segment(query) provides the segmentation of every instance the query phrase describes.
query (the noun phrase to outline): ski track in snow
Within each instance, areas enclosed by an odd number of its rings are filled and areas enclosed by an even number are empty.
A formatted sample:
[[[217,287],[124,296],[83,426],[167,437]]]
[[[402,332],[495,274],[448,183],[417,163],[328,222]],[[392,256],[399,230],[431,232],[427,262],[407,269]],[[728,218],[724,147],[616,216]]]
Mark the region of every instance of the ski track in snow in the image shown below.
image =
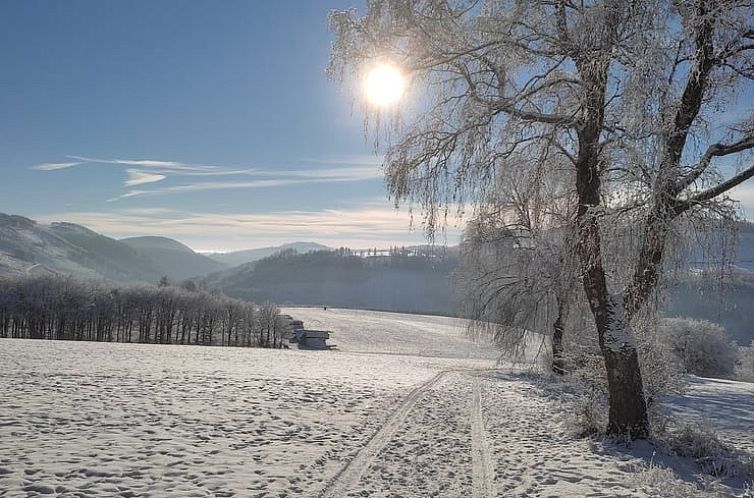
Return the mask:
[[[373,463],[377,455],[391,440],[411,409],[422,396],[445,376],[448,372],[444,370],[413,390],[397,407],[388,420],[357,454],[335,477],[332,482],[323,492],[323,498],[339,498],[346,495],[359,481]]]
[[[473,473],[472,478],[474,498],[491,498],[495,496],[494,489],[494,467],[488,444],[484,418],[483,404],[480,383],[479,379],[475,377],[473,381],[473,397],[471,413],[472,439],[472,457]]]

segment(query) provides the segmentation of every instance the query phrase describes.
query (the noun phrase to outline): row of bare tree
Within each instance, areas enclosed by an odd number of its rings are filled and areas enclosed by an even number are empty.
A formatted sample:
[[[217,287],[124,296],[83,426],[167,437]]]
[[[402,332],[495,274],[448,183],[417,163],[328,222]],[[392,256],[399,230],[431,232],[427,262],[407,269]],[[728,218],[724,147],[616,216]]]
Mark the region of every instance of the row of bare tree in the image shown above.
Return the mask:
[[[287,324],[274,304],[268,302],[260,306],[228,297],[220,292],[197,288],[191,284],[181,287],[170,285],[164,279],[159,286],[144,285],[125,287],[113,287],[101,282],[81,281],[65,276],[7,277],[0,280],[0,338],[17,338],[165,344],[182,344],[282,348]]]

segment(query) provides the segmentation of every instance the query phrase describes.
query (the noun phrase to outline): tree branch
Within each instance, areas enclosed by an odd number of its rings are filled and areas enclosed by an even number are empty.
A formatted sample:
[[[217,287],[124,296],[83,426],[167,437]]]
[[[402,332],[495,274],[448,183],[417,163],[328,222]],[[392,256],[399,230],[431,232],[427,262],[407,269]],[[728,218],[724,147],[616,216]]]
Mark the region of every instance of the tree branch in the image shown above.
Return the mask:
[[[744,138],[732,144],[725,144],[717,143],[709,146],[696,166],[690,172],[679,179],[674,188],[674,194],[678,193],[689,186],[699,178],[709,166],[713,157],[721,157],[740,152],[754,148],[754,135]]]
[[[686,200],[679,201],[676,207],[676,211],[679,215],[693,206],[710,200],[728,191],[754,176],[754,165],[753,165],[728,180],[706,190]]]
[[[559,125],[569,127],[576,127],[580,125],[580,121],[574,116],[554,114],[542,113],[534,111],[527,111],[516,108],[510,101],[506,100],[498,102],[493,105],[491,110],[493,114],[497,114],[503,112],[525,121]]]

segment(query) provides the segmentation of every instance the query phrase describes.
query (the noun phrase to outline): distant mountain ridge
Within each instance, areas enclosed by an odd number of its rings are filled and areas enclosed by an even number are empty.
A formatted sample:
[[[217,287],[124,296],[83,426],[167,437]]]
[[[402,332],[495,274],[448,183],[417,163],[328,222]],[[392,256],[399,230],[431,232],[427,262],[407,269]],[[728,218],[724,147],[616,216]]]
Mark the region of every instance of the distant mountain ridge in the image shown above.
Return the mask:
[[[163,275],[172,280],[181,280],[223,269],[224,265],[195,252],[178,241],[162,237],[138,237],[121,241],[100,234],[80,225],[63,222],[57,222],[45,225],[25,217],[0,213],[0,274],[22,274],[55,273],[70,274],[83,278],[100,278],[117,283],[157,282]]]
[[[666,316],[682,316],[710,321],[722,325],[731,336],[741,345],[749,345],[754,339],[754,280],[754,273],[741,266],[732,269],[729,281],[723,282],[716,271],[693,274],[669,282],[668,297],[666,311]]]
[[[418,311],[451,314],[455,311],[455,295],[450,279],[458,261],[458,247],[436,249],[424,246],[404,248],[393,254],[386,250],[334,250],[313,242],[300,242],[207,257],[171,238],[150,236],[117,240],[72,223],[58,222],[45,225],[25,217],[0,213],[0,274],[35,275],[51,273],[70,274],[83,278],[103,279],[116,283],[156,283],[164,275],[174,281],[199,278],[233,296],[258,301],[271,299],[281,304],[321,304],[400,311]],[[708,276],[700,278],[693,272],[673,283],[668,294],[668,315],[684,315],[720,323],[742,344],[748,344],[754,336],[754,224],[742,223],[739,228],[739,244],[734,263],[734,279],[724,287]],[[253,258],[252,262],[230,268],[234,258]]]
[[[208,257],[223,264],[228,267],[233,267],[254,262],[269,257],[286,250],[294,250],[300,253],[304,253],[323,250],[330,250],[330,247],[314,242],[294,242],[280,245],[246,250],[234,251],[226,253],[211,253],[207,254]]]
[[[194,253],[193,250],[184,244],[176,240],[161,236],[139,236],[120,239],[118,240],[136,249],[158,249],[173,250],[188,253]]]

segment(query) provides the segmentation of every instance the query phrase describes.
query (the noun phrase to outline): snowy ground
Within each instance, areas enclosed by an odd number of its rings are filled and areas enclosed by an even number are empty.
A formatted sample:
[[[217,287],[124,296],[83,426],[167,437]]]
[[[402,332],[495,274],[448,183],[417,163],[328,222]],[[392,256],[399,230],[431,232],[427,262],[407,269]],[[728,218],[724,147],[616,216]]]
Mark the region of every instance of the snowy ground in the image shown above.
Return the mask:
[[[340,310],[288,309],[288,313],[305,322],[306,327],[332,329],[340,351],[326,352],[0,340],[0,496],[162,496],[317,497],[372,496],[378,497],[605,496],[659,496],[641,454],[573,438],[564,420],[563,405],[534,381],[511,370],[493,368],[496,354],[465,339],[462,322],[445,318]],[[737,402],[740,410],[724,429],[750,435],[752,385],[736,386],[733,399],[728,385],[700,380],[694,388],[700,402],[678,401],[677,406],[693,417],[693,405]],[[663,486],[682,496],[698,493],[688,477],[663,474]]]
[[[303,321],[306,328],[330,330],[334,333],[329,342],[336,344],[340,351],[403,354],[436,357],[470,358],[481,358],[496,359],[500,354],[491,348],[476,344],[468,339],[466,333],[466,320],[444,317],[358,310],[329,309],[306,307],[304,308],[285,308],[283,312]]]
[[[683,395],[674,397],[669,404],[671,413],[690,422],[715,427],[717,433],[723,441],[740,449],[745,450],[754,455],[754,384],[729,380],[700,378],[691,376],[689,387]]]

